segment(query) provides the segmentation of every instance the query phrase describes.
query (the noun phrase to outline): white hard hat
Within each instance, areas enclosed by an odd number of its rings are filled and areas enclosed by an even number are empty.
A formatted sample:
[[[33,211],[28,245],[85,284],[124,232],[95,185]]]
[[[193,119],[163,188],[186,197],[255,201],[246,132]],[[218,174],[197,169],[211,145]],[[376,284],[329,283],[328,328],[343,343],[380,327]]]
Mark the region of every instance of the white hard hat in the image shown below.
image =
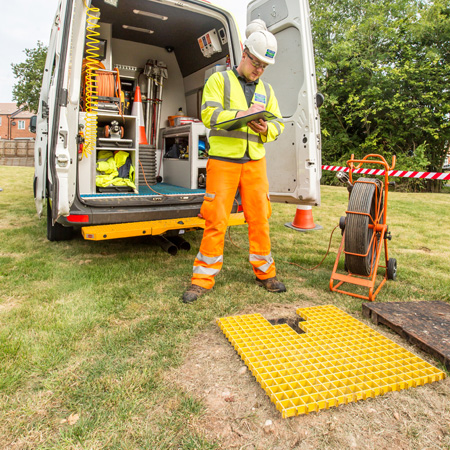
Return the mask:
[[[247,38],[253,33],[257,31],[267,31],[267,28],[266,24],[263,20],[259,19],[255,19],[248,24],[246,28],[245,33],[246,38]]]
[[[277,50],[277,42],[275,36],[267,30],[260,30],[250,34],[244,43],[244,48],[246,48],[256,57],[261,61],[270,65],[275,63],[275,58]]]

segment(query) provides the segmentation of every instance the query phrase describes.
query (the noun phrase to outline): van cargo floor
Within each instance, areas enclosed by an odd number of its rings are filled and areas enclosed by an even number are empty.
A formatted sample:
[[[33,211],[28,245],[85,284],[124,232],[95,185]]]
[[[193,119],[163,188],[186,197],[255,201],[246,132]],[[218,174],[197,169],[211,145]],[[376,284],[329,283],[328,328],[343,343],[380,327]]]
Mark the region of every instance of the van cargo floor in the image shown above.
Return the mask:
[[[143,197],[163,195],[187,195],[194,194],[198,195],[206,193],[204,189],[191,189],[179,186],[163,183],[158,183],[155,185],[151,186],[151,190],[148,186],[138,186],[139,193],[129,192],[114,192],[90,194],[81,194],[82,199],[108,198],[127,197],[127,198],[134,197]]]

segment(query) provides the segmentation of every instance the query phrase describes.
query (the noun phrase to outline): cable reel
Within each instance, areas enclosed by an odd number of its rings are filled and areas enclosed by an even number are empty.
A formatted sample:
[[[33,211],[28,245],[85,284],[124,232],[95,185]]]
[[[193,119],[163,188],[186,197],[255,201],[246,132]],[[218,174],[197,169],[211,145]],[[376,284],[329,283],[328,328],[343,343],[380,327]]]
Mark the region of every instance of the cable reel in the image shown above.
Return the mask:
[[[383,223],[383,199],[382,184],[378,179],[360,178],[354,184],[349,200],[347,214],[345,222],[345,234],[344,245],[345,265],[348,272],[358,275],[365,276],[369,276],[374,267],[376,254],[376,249],[379,239],[379,233],[373,232],[378,224]]]
[[[361,160],[356,160],[353,155],[347,163],[349,167],[349,174],[342,172],[338,175],[339,180],[348,186],[349,194],[349,200],[346,215],[340,218],[339,225],[342,231],[342,239],[330,281],[330,290],[373,301],[387,279],[396,280],[397,266],[396,260],[388,257],[387,241],[391,239],[386,222],[388,190],[388,172],[395,167],[395,157],[394,155],[391,168],[381,155],[369,154]],[[378,179],[361,177],[353,183],[353,171],[366,164],[380,164],[384,166],[384,183]],[[369,295],[365,296],[354,292],[345,291],[340,287],[345,283],[369,288]],[[376,277],[379,267],[386,269],[384,278],[375,290]],[[344,255],[344,269],[347,274],[337,273],[338,262],[343,251]],[[385,257],[385,265],[380,265],[383,246]]]

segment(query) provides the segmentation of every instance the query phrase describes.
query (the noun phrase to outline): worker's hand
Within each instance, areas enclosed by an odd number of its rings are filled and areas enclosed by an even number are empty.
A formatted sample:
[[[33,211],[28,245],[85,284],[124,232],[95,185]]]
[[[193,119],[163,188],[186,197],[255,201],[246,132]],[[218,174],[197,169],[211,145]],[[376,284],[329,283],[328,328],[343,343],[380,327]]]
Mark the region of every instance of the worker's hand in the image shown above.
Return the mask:
[[[265,108],[263,104],[259,103],[255,103],[251,105],[251,106],[248,110],[244,111],[240,111],[236,114],[236,118],[256,113],[264,110]]]
[[[255,132],[263,135],[267,135],[267,132],[268,126],[266,121],[262,119],[252,121],[247,124],[250,129]]]

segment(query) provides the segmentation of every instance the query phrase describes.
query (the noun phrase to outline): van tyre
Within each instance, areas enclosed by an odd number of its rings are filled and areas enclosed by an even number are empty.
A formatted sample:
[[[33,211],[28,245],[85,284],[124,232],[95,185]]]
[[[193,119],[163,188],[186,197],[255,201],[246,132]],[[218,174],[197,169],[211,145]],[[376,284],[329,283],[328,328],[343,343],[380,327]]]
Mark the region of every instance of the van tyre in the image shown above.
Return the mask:
[[[47,199],[47,239],[50,241],[64,241],[72,239],[73,235],[73,227],[66,227],[56,222],[53,226],[52,221],[52,210],[49,199]]]
[[[397,262],[395,258],[389,258],[387,266],[387,278],[394,281],[396,280],[397,272]]]

